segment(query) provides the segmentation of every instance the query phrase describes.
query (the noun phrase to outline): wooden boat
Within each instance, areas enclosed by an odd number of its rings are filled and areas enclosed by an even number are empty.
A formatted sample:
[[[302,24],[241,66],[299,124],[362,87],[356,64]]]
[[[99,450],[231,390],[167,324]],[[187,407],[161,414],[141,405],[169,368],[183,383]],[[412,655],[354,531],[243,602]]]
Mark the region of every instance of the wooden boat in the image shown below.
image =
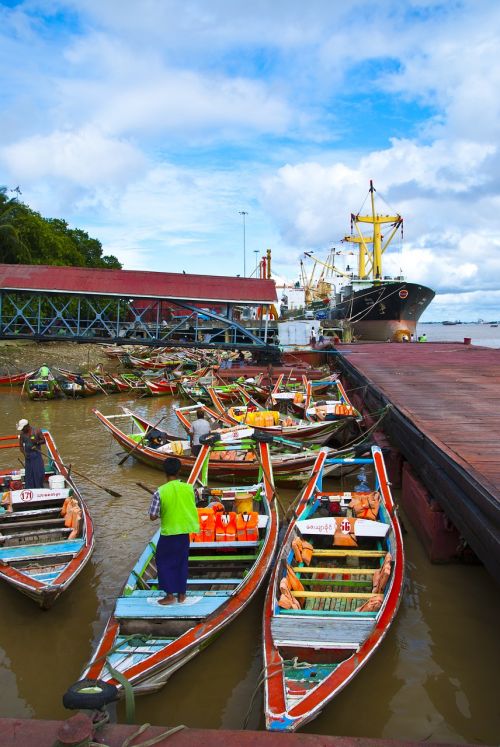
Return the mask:
[[[192,536],[189,557],[189,576],[186,602],[163,606],[156,603],[164,593],[158,590],[155,553],[159,532],[154,535],[130,573],[96,650],[82,675],[82,683],[94,680],[114,685],[122,695],[123,676],[138,694],[154,692],[164,685],[171,675],[210,643],[251,602],[271,567],[277,544],[278,522],[272,479],[272,469],[268,444],[259,444],[261,472],[257,483],[240,487],[206,488],[206,481],[200,479],[208,466],[210,446],[203,446],[187,482],[193,485],[206,506],[207,499],[222,502],[224,512],[238,510],[238,499],[242,497],[255,506],[254,527],[251,533],[216,541],[213,533],[207,532]],[[255,442],[248,448],[257,449]],[[78,707],[78,702],[73,701],[73,707]],[[74,687],[69,690],[74,697]]]
[[[390,490],[381,450],[374,445],[371,459],[353,460],[358,463],[372,464],[375,490],[371,492],[332,493],[324,491],[322,480],[324,466],[330,462],[325,451],[320,453],[286,534],[266,592],[263,629],[264,635],[265,707],[266,725],[269,730],[294,731],[316,717],[323,708],[357,673],[379,646],[398,610],[403,586],[404,558],[401,532]],[[351,504],[356,505],[355,516],[371,516],[375,518],[352,518]]]
[[[36,374],[37,370],[15,374],[0,375],[0,386],[7,386],[22,385],[25,381],[27,379]]]
[[[299,379],[290,377],[290,374],[287,378],[284,374],[280,374],[269,396],[269,400],[268,404],[271,406],[279,406],[283,404],[292,406],[296,402],[301,402],[305,400],[308,383],[310,383],[314,395],[324,394],[333,386],[338,382],[338,374],[334,374],[319,380],[309,380],[304,374]]]
[[[88,378],[78,374],[74,374],[70,377],[63,373],[62,369],[56,369],[61,374],[56,378],[63,394],[69,398],[78,398],[92,396],[98,394],[100,390],[96,383]]]
[[[158,423],[154,424],[125,408],[122,414],[106,416],[96,409],[92,410],[99,420],[109,431],[125,452],[131,453],[138,461],[161,470],[166,457],[176,455],[181,462],[181,474],[189,474],[195,463],[195,458],[191,453],[189,439],[161,430]],[[310,444],[306,447],[276,436],[271,447],[271,459],[275,481],[301,483],[308,479],[311,468],[315,461],[320,445]],[[221,481],[239,479],[256,480],[259,472],[259,462],[249,456],[248,451],[227,442],[212,449],[210,456],[211,474]],[[254,430],[245,426],[237,428],[232,424],[226,429],[228,433],[239,431],[249,438]],[[181,414],[184,419],[183,426],[189,428],[190,422],[184,413],[187,408],[176,408],[176,413],[182,422]],[[152,437],[159,434],[162,445],[154,447],[148,445]],[[343,456],[355,456],[361,446],[342,451]],[[208,410],[214,417],[218,416],[214,411]]]
[[[131,373],[122,373],[120,374],[110,374],[111,379],[116,383],[119,391],[123,391],[122,386],[123,385],[127,388],[124,390],[133,390],[138,391],[142,394],[148,391],[146,384],[142,376]]]
[[[159,376],[159,377],[146,378],[144,379],[148,392],[152,396],[174,395],[177,391],[177,380]]]
[[[24,470],[3,470],[0,474],[0,482],[3,492],[0,516],[0,578],[33,599],[44,609],[48,609],[76,578],[90,558],[94,544],[93,524],[86,505],[60,457],[53,439],[48,430],[43,432],[50,459],[46,472],[46,485],[40,489],[24,489]],[[19,439],[17,435],[1,437],[2,449],[11,449],[16,456],[19,452]],[[61,511],[71,491],[75,501],[69,514],[63,518]]]
[[[56,379],[51,375],[47,378],[36,375],[32,378],[26,379],[23,385],[23,390],[31,400],[49,400],[56,399],[64,395],[63,394],[61,387]]]
[[[337,447],[345,444],[350,435],[345,423],[334,420],[327,420],[320,422],[313,422],[297,418],[291,415],[284,415],[276,410],[265,410],[258,402],[254,400],[241,388],[242,395],[248,404],[231,407],[226,410],[214,390],[209,386],[208,390],[221,422],[227,425],[231,425],[245,423],[271,435],[276,435],[290,440],[306,442],[323,443],[335,438]]]
[[[362,417],[358,410],[353,406],[341,382],[338,380],[329,388],[334,391],[326,399],[314,400],[313,395],[312,382],[307,382],[306,388],[305,397],[295,398],[292,403],[295,412],[305,419],[311,422],[321,422],[325,420],[330,420],[343,422],[347,419],[361,423]]]

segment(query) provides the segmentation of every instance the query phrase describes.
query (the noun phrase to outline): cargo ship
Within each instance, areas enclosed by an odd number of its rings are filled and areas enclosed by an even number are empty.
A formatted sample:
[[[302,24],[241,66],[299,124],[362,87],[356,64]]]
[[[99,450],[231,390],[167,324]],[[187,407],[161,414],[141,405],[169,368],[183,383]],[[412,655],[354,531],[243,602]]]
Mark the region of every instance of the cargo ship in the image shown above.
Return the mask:
[[[327,328],[329,321],[344,329],[344,338],[374,341],[409,341],[416,332],[416,326],[422,314],[434,298],[435,292],[427,286],[409,282],[401,274],[395,277],[383,276],[382,259],[384,253],[403,226],[403,218],[399,215],[384,215],[377,213],[375,205],[375,189],[371,180],[369,192],[372,213],[365,215],[351,213],[351,233],[342,240],[357,247],[358,263],[357,273],[339,270],[335,265],[335,255],[342,253],[332,249],[326,261],[322,261],[306,252],[314,263],[312,278],[317,264],[322,266],[321,274],[315,285],[305,282],[306,309],[315,311],[316,318],[323,319],[323,327]],[[361,228],[366,225],[373,227],[370,234],[363,234]],[[388,229],[387,235],[382,234],[383,226]]]

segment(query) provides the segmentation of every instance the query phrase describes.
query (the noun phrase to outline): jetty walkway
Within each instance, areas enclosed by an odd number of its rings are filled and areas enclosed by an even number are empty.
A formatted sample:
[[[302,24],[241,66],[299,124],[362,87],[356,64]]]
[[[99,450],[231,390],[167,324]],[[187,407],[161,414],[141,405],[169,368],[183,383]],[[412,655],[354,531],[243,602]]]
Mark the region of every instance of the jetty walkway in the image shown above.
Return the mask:
[[[391,406],[382,424],[383,430],[409,463],[429,493],[441,506],[493,577],[500,583],[500,350],[458,343],[384,343],[338,344],[335,360],[353,389],[359,387],[367,410],[376,411],[387,405]]]

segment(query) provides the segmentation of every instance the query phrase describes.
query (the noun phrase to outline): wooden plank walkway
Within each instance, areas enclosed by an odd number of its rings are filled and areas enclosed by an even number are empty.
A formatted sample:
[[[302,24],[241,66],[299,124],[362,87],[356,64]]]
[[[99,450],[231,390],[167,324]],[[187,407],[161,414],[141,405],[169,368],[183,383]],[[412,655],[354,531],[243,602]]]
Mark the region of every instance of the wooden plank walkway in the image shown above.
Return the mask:
[[[339,345],[336,360],[350,382],[349,388],[363,387],[363,398],[368,411],[374,411],[389,403],[394,406],[381,425],[409,462],[429,491],[440,503],[479,557],[494,576],[500,582],[500,349],[488,348],[457,343],[429,343],[361,343]]]

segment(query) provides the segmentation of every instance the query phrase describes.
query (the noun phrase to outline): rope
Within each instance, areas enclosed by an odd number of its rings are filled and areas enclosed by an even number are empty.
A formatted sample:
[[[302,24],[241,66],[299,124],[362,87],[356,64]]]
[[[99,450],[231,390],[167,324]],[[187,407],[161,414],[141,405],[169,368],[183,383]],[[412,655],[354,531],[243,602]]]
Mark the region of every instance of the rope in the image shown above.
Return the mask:
[[[250,700],[249,706],[244,719],[242,728],[247,729],[249,720],[257,692],[259,691],[263,684],[271,678],[279,674],[280,674],[280,670],[276,670],[273,674],[269,675],[266,674],[267,667],[265,665],[259,674],[257,683]]]
[[[154,745],[180,731],[188,727],[185,725],[178,725],[167,730],[145,741],[136,743],[133,747],[151,747]],[[125,739],[121,746],[122,747],[130,747],[131,743],[151,726],[149,723],[145,723],[131,735]],[[96,742],[92,741],[89,743],[85,743],[92,747],[110,747],[102,742]]]
[[[113,678],[121,684],[123,688],[125,696],[126,712],[126,719],[128,724],[133,724],[135,720],[135,702],[132,684],[130,682],[122,673],[113,668],[108,658],[106,661],[106,665]]]

